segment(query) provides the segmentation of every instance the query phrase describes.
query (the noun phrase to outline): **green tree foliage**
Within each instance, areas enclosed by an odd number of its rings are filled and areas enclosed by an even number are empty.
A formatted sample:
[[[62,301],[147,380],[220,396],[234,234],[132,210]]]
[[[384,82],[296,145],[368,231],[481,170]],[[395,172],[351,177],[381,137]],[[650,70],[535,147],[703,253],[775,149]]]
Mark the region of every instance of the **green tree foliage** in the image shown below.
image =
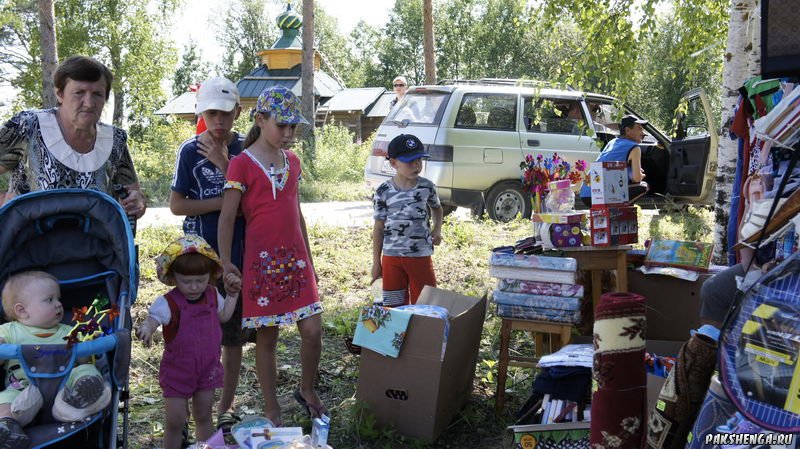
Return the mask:
[[[372,26],[361,20],[353,29],[348,37],[350,56],[348,60],[347,70],[340,71],[348,87],[384,86],[388,83],[382,76],[378,68],[378,60],[376,56],[378,52],[378,47],[382,35],[380,29]]]
[[[687,37],[680,19],[678,15],[665,13],[657,21],[656,31],[642,38],[641,42],[637,47],[638,56],[637,67],[633,83],[635,87],[630,93],[628,101],[640,113],[662,129],[668,131],[672,130],[675,110],[683,93],[695,87],[702,87],[712,101],[715,110],[719,111],[719,101],[721,90],[721,59],[718,51],[706,50],[692,56],[684,47],[681,41]]]
[[[240,79],[249,73],[261,63],[256,53],[270,48],[273,43],[277,40],[279,32],[275,20],[275,11],[267,11],[267,3],[275,6],[285,3],[274,0],[267,2],[260,0],[237,0],[229,4],[225,10],[218,12],[223,18],[220,26],[216,31],[218,36],[217,41],[224,49],[222,64],[217,71],[227,78],[235,81]]]
[[[114,123],[119,124],[126,118],[134,135],[148,123],[151,112],[164,101],[165,96],[160,84],[175,64],[175,51],[162,35],[161,30],[165,29],[178,0],[158,0],[155,8],[148,8],[146,3],[115,0],[63,0],[56,3],[55,9],[58,38],[58,54],[64,58],[78,53],[94,56],[109,66],[115,77],[113,86],[114,108]],[[15,108],[39,107],[41,76],[38,24],[34,3],[12,0],[2,4],[0,43],[4,57],[3,72],[19,92],[15,102]]]
[[[326,68],[323,64],[322,69],[330,73],[333,69],[337,76],[346,77],[351,62],[353,58],[347,42],[347,38],[338,31],[338,22],[336,18],[328,14],[322,7],[317,4],[314,9],[315,10],[314,25],[314,45],[317,50],[325,55],[328,61],[333,67]],[[345,85],[350,86],[349,80],[344,78]]]
[[[637,57],[636,46],[639,36],[648,34],[652,31],[655,19],[655,6],[658,0],[555,0],[546,2],[544,10],[544,19],[550,23],[557,23],[568,18],[574,21],[580,35],[582,47],[564,59],[560,65],[561,79],[583,90],[589,90],[611,94],[624,99],[632,89]]]
[[[153,204],[166,204],[169,196],[171,183],[177,150],[181,142],[192,136],[195,129],[194,125],[184,120],[171,120],[160,118],[154,118],[149,126],[130,143],[132,150],[132,156],[143,190]]]
[[[38,17],[36,9],[36,2],[21,0],[4,1],[0,10],[0,79],[9,84],[21,93],[14,99],[13,106],[16,110],[21,107],[41,107],[41,96],[38,87],[41,83],[40,40],[38,29]]]
[[[197,45],[194,41],[190,41],[185,47],[180,64],[176,70],[173,79],[172,92],[174,96],[178,96],[186,92],[189,86],[196,84],[208,78],[210,71],[209,64],[203,61],[197,47]]]
[[[424,80],[423,37],[422,0],[399,0],[396,1],[384,30],[384,38],[378,43],[378,60],[377,70],[387,87],[396,75],[401,74],[405,75],[411,84],[421,84]]]

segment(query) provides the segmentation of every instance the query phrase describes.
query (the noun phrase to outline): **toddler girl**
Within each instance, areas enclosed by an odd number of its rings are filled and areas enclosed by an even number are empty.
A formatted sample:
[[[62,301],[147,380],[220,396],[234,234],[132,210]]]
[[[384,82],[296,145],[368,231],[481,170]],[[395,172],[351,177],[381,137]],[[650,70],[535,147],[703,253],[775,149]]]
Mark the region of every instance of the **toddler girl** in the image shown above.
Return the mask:
[[[189,235],[179,238],[168,246],[156,259],[158,277],[165,285],[176,286],[172,290],[156,299],[149,309],[149,315],[135,333],[149,347],[156,329],[162,324],[165,347],[159,371],[159,380],[165,400],[166,424],[163,444],[165,449],[177,449],[181,448],[182,430],[187,420],[188,400],[192,398],[192,411],[196,424],[196,438],[202,442],[213,435],[212,412],[215,389],[222,387],[223,369],[220,361],[221,323],[228,321],[233,313],[241,286],[240,279],[233,274],[229,274],[224,278],[227,295],[224,300],[214,286],[218,277],[222,274],[222,265],[217,255],[208,243],[199,236]]]

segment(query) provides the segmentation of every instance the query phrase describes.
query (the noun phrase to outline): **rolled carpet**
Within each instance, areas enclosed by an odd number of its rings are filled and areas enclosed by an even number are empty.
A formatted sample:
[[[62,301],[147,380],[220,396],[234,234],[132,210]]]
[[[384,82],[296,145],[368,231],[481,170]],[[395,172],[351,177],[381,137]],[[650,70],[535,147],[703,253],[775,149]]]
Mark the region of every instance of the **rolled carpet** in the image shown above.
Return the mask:
[[[707,336],[696,332],[681,348],[677,361],[662,388],[648,421],[647,438],[648,447],[654,449],[670,449],[685,448],[687,441],[687,436],[691,430],[709,387],[710,380],[716,365],[717,343]]]
[[[593,335],[594,346],[593,377],[598,389],[592,395],[590,444],[593,449],[640,449],[644,443],[644,424],[646,417],[646,375],[644,362],[645,346],[645,298],[637,294],[616,292],[603,294],[594,314],[595,319]]]

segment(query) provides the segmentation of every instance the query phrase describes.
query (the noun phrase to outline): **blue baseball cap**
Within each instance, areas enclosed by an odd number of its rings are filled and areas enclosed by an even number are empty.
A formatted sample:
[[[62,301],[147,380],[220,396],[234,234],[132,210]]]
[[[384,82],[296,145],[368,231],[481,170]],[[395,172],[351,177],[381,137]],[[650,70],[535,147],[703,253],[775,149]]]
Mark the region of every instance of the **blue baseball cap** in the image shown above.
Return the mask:
[[[430,158],[430,154],[426,153],[422,142],[416,136],[408,134],[401,134],[392,139],[388,146],[388,159],[397,159],[403,162],[410,162],[420,158]]]

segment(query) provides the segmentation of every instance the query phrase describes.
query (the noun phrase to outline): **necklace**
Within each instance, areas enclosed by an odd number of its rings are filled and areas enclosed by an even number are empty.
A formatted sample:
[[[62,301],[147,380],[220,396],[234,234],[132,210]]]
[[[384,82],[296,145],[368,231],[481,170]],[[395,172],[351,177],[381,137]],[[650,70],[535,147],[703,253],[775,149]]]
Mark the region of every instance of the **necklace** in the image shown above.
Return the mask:
[[[96,142],[96,137],[97,134],[96,129],[92,136],[91,140],[87,146],[80,147],[74,144],[68,137],[58,112],[57,109],[55,114],[57,123],[60,131],[64,140],[70,148],[80,156],[81,156],[93,150]]]

